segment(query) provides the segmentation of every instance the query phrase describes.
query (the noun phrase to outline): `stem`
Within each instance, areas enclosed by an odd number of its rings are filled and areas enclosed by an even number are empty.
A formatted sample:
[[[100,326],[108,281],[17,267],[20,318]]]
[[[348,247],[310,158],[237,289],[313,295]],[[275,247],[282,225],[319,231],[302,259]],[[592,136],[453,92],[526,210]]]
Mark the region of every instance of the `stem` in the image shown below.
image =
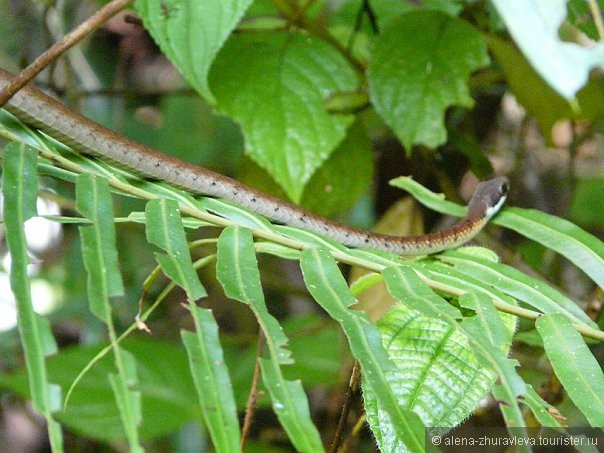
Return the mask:
[[[184,197],[179,199],[179,208],[181,213],[185,215],[219,227],[225,227],[237,224],[237,222],[202,210],[191,203],[186,203]],[[385,269],[387,265],[356,256],[352,253],[333,248],[328,249],[334,259],[342,263],[380,273]],[[272,231],[255,228],[249,228],[255,237],[299,251],[314,247],[314,245],[284,236]],[[101,176],[107,178],[110,186],[118,190],[142,199],[149,200],[156,199],[160,196],[132,185],[110,172],[104,172]],[[52,161],[61,167],[79,174],[91,171],[86,168],[51,150],[40,140],[36,146],[41,156]],[[494,298],[493,303],[499,311],[530,320],[534,320],[543,313],[509,304],[502,300]],[[466,292],[462,290],[433,280],[418,272],[419,277],[431,287],[437,289],[453,296],[460,296]],[[604,332],[581,323],[573,322],[575,329],[583,335],[604,342]],[[0,134],[10,137],[14,140],[24,141],[22,137],[18,137],[10,132],[6,133],[4,128],[0,127]],[[392,265],[397,264],[393,260]]]
[[[333,37],[326,27],[324,27],[314,21],[308,20],[303,11],[298,11],[292,8],[291,3],[286,0],[271,0],[279,11],[289,22],[328,43],[334,47],[352,66],[355,70],[358,76],[362,79],[364,78],[365,68],[363,64],[348,52],[345,46],[341,44],[338,40]]]
[[[604,40],[604,25],[600,9],[597,0],[588,0],[589,8],[595,24],[600,40]]]

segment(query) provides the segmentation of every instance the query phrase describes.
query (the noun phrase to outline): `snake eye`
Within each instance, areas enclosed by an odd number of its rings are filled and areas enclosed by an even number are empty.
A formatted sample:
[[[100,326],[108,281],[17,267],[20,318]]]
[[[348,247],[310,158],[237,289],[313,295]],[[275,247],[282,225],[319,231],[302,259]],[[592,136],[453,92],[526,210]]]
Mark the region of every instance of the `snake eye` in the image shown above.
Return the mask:
[[[508,194],[509,190],[509,185],[507,182],[503,182],[500,187],[500,194],[503,196]]]

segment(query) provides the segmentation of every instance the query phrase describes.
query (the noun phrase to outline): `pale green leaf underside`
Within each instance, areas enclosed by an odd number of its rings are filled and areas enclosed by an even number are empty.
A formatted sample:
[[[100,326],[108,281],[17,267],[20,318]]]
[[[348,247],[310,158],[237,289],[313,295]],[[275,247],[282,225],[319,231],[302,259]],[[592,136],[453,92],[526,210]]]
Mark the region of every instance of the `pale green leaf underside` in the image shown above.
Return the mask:
[[[119,373],[112,373],[108,375],[109,382],[112,389],[121,420],[125,430],[126,437],[128,440],[129,450],[134,453],[142,453],[144,451],[139,442],[138,428],[142,419],[141,393],[138,387],[139,383],[137,373],[136,361],[133,355],[116,344],[113,350],[117,360],[121,365]]]
[[[408,308],[401,304],[397,304],[378,322],[384,345],[397,368],[386,372],[386,376],[391,385],[400,405],[418,414],[427,427],[454,427],[466,418],[487,394],[496,376],[493,370],[483,365],[472,350],[467,337],[444,321],[424,316]],[[397,452],[406,451],[401,440],[394,431],[389,415],[378,404],[372,391],[363,392],[368,420],[383,452]]]
[[[55,351],[56,347],[49,323],[34,312],[27,269],[29,262],[24,226],[26,220],[36,215],[36,203],[38,187],[36,169],[37,158],[35,150],[21,143],[10,143],[5,149],[2,158],[2,184],[3,206],[2,212],[11,214],[4,217],[4,223],[8,248],[11,254],[10,283],[16,302],[18,326],[26,363],[29,387],[34,408],[46,419],[50,443],[55,451],[63,452],[63,440],[60,426],[51,414],[60,408],[62,398],[59,388],[49,383],[45,361],[45,355]]]
[[[219,238],[217,249],[216,275],[224,290],[227,297],[231,298],[250,305],[255,314],[262,329],[267,336],[267,341],[271,352],[280,363],[284,364],[291,363],[291,352],[284,347],[288,341],[278,321],[268,311],[266,307],[251,232],[247,229],[236,226],[231,226],[224,229]]]
[[[397,439],[404,439],[404,445],[409,451],[420,452],[424,450],[424,442],[423,427],[418,416],[400,405],[387,378],[387,371],[394,368],[394,364],[389,358],[382,345],[381,336],[376,326],[369,321],[365,313],[348,309],[356,301],[334,260],[326,249],[318,248],[310,248],[302,251],[301,267],[305,283],[313,298],[328,312],[331,317],[339,322],[349,342],[351,352],[361,365],[365,392],[371,392],[380,406],[389,416],[389,425],[397,434]]]
[[[208,83],[208,74],[214,58],[249,6],[252,0],[147,0],[138,0],[135,5],[147,30],[149,31],[164,53],[181,72],[191,85],[210,102],[215,101]]]
[[[172,279],[186,291],[189,301],[194,301],[207,295],[202,285],[193,266],[177,202],[172,200],[156,199],[148,202],[145,209],[147,239],[151,243],[156,245],[167,253],[156,253],[156,258],[165,274]]]
[[[518,101],[538,122],[541,130],[546,139],[551,140],[552,130],[554,123],[562,118],[568,118],[572,116],[569,103],[551,87],[540,76],[512,42],[489,35],[487,39],[490,49],[501,66],[511,90]]]
[[[217,100],[217,108],[235,120],[241,125],[246,142],[246,152],[254,162],[267,171],[293,201],[299,202],[306,184],[314,173],[342,141],[353,119],[353,115],[331,115],[325,109],[323,104],[332,92],[354,90],[358,83],[353,71],[345,59],[334,49],[320,40],[309,35],[293,33],[258,33],[232,36],[218,55],[210,73],[210,84]]]
[[[563,42],[559,36],[559,28],[567,13],[566,4],[568,0],[551,0],[546,2],[539,0],[491,0],[502,18],[514,40],[543,79],[565,98],[570,99],[574,97],[578,90],[586,84],[590,72],[593,68],[604,64],[604,43],[598,43],[589,48],[584,48],[575,43]]]
[[[423,144],[429,147],[436,147],[446,140],[444,121],[445,110],[452,105],[471,106],[473,102],[467,84],[469,75],[475,70],[489,62],[486,47],[479,33],[467,23],[439,12],[417,11],[402,15],[391,23],[374,42],[368,73],[371,100],[376,110],[408,150],[415,144]]]
[[[541,244],[559,253],[572,262],[597,283],[600,287],[604,287],[604,243],[578,226],[564,219],[537,210],[508,207],[502,210],[491,222],[504,227],[509,228],[532,240]],[[465,208],[443,199],[442,195],[433,193],[408,177],[402,177],[392,180],[391,184],[409,192],[421,203],[435,211],[460,217],[466,214]]]
[[[190,368],[206,425],[212,439],[214,449],[218,452],[240,452],[240,429],[237,417],[237,411],[232,387],[228,370],[224,361],[223,353],[218,334],[218,327],[211,311],[190,305],[195,322],[196,328],[195,332],[181,331],[181,337],[186,349]]]
[[[453,265],[456,270],[472,278],[480,280],[485,285],[494,287],[544,313],[559,313],[580,323],[595,327],[596,325],[575,302],[548,285],[509,266],[499,263],[495,263],[472,256],[466,255],[463,248],[459,250],[448,251],[439,257],[442,261]]]
[[[467,293],[461,296],[459,304],[476,311],[475,317],[464,318],[461,324],[455,319],[460,315],[457,310],[443,309],[444,300],[430,289],[416,274],[432,266],[404,266],[386,269],[383,273],[390,295],[403,303],[394,306],[378,323],[384,339],[384,345],[396,365],[394,369],[387,371],[387,377],[392,384],[400,404],[418,414],[426,426],[438,428],[437,432],[457,425],[466,418],[486,394],[498,373],[502,381],[505,401],[517,407],[516,396],[524,391],[524,385],[514,369],[514,363],[506,358],[515,326],[515,319],[509,317],[501,318],[492,303],[490,296],[480,293]],[[402,440],[392,428],[382,407],[366,388],[364,393],[369,420],[382,451],[403,451]],[[386,323],[387,328],[385,333],[381,323]]]
[[[82,255],[88,278],[87,287],[90,307],[92,312],[107,325],[111,320],[111,308],[109,302],[109,297],[123,294],[123,286],[121,274],[119,269],[115,235],[115,227],[113,219],[113,205],[108,183],[105,179],[97,177],[91,174],[82,174],[77,177],[76,188],[76,209],[93,224],[79,227],[82,245]]]
[[[497,224],[511,229],[559,253],[572,262],[590,277],[600,287],[604,288],[604,242],[567,220],[537,210],[512,207],[504,210],[495,220]]]
[[[237,226],[231,226],[224,229],[219,238],[216,269],[217,278],[221,284],[227,296],[249,305],[255,315],[264,335],[269,355],[269,359],[260,359],[263,381],[271,397],[273,409],[297,450],[305,452],[323,451],[320,435],[310,417],[309,404],[300,381],[286,381],[282,373],[281,365],[292,363],[291,351],[286,348],[288,340],[277,320],[268,311],[265,303],[251,231]]]

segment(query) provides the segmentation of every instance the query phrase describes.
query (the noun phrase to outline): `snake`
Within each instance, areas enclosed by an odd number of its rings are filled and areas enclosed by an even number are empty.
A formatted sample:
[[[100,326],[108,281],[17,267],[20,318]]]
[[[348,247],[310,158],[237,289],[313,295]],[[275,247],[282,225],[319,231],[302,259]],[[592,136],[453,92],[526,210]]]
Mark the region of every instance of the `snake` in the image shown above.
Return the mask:
[[[99,158],[143,177],[162,181],[193,194],[225,199],[261,215],[274,222],[302,228],[329,238],[347,247],[385,251],[405,256],[428,255],[463,245],[475,237],[505,202],[509,188],[508,177],[502,176],[479,182],[469,202],[466,216],[451,227],[444,230],[417,236],[394,236],[353,228],[342,223],[322,217],[278,198],[243,184],[229,177],[173,157],[130,140],[66,107],[58,101],[29,85],[16,93],[3,108],[23,122],[81,153]],[[4,88],[15,77],[0,68],[0,89]]]

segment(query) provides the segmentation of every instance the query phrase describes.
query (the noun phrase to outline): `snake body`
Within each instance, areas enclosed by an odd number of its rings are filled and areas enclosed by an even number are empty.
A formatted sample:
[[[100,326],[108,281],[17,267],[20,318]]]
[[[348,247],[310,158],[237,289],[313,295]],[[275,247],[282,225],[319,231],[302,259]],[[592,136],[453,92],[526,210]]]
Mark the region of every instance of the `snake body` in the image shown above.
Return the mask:
[[[303,228],[320,234],[350,247],[384,250],[402,255],[420,255],[434,253],[464,244],[475,236],[504,203],[508,190],[508,181],[506,177],[499,177],[479,183],[469,203],[467,216],[452,227],[443,231],[419,236],[407,237],[392,236],[356,229],[319,216],[225,176],[167,155],[127,139],[71,110],[35,88],[28,86],[21,90],[3,107],[22,121],[80,152],[98,157],[142,176],[163,181],[192,193],[226,199],[262,215],[276,222]],[[4,88],[13,78],[12,74],[0,69],[0,89]]]

